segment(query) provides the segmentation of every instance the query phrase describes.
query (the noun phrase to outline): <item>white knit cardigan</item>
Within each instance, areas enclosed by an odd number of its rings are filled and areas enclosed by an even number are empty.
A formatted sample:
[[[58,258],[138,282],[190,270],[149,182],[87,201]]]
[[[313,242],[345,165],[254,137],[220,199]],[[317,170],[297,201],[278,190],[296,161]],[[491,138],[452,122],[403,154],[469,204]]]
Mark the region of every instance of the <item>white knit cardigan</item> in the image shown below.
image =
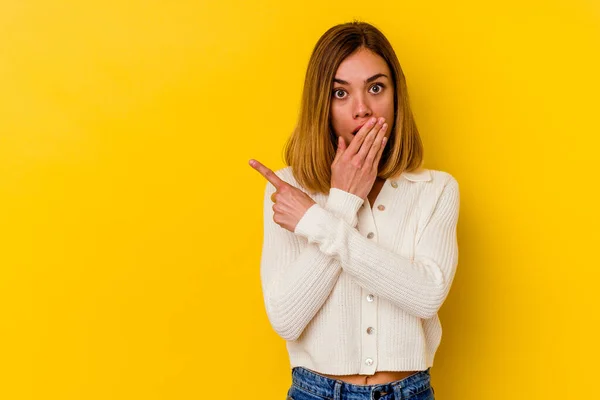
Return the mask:
[[[335,188],[326,195],[318,193],[310,196],[316,203],[302,217],[293,233],[274,223],[271,196],[275,189],[271,183],[267,183],[264,195],[264,231],[260,273],[267,316],[273,328],[286,342],[291,367],[300,366],[322,373],[339,375],[358,374],[371,375],[378,371],[402,371],[425,370],[433,365],[434,356],[441,340],[442,329],[437,313],[447,296],[455,274],[458,261],[457,224],[459,212],[459,187],[454,177],[443,171],[423,169],[416,172],[405,172],[396,179],[386,180],[372,208],[368,200]],[[275,172],[281,179],[306,192],[296,181],[289,166]]]

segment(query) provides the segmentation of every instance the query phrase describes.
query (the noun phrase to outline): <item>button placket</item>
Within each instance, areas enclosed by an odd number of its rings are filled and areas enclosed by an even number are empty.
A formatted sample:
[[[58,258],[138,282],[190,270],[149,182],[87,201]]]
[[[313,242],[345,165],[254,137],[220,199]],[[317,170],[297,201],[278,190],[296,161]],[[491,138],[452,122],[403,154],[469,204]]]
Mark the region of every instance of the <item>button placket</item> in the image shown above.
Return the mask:
[[[376,296],[363,288],[361,288],[361,298],[360,349],[361,358],[359,374],[366,375],[372,375],[376,372],[378,360],[377,349],[377,338],[378,302]],[[364,208],[360,210],[358,226],[358,231],[368,239],[374,241],[375,243],[379,242],[377,230],[375,214],[378,213],[377,208],[372,210],[367,200]]]
[[[363,360],[362,361],[360,374],[372,374],[376,371],[377,363],[377,332],[375,328],[377,326],[378,314],[378,308],[376,296],[368,292],[364,288],[361,289],[363,298],[361,302],[361,324],[362,330],[360,339],[361,341],[361,352]]]

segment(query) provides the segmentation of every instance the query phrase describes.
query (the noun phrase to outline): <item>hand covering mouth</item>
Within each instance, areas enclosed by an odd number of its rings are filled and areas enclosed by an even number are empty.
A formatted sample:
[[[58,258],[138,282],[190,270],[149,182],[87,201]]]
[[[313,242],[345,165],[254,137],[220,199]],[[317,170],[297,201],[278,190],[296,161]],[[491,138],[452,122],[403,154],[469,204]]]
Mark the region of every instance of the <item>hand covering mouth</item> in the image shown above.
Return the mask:
[[[358,132],[362,127],[363,126],[365,125],[363,124],[359,126],[352,132],[352,134],[353,136],[357,134]]]

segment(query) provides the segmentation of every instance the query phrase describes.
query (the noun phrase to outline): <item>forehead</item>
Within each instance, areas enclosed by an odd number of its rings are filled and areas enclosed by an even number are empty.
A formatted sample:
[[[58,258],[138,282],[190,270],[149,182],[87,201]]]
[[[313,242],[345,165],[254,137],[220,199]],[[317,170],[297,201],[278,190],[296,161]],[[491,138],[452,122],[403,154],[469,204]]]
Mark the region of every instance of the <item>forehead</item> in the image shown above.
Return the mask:
[[[350,82],[354,80],[360,80],[361,83],[365,79],[370,77],[378,73],[383,73],[390,77],[390,71],[387,64],[383,58],[369,50],[363,48],[352,54],[343,60],[336,71],[335,78],[345,80]]]

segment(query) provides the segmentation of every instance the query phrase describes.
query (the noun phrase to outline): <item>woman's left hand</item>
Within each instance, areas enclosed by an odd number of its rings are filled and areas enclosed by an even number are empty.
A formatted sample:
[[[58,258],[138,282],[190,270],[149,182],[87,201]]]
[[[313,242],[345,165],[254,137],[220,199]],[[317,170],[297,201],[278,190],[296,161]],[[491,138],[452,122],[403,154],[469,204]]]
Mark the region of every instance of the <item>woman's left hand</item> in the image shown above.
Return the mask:
[[[273,219],[277,224],[293,233],[299,221],[309,208],[316,203],[304,192],[282,180],[271,170],[256,160],[250,160],[249,164],[271,183],[276,189],[271,198],[274,204],[273,207],[274,214]]]

